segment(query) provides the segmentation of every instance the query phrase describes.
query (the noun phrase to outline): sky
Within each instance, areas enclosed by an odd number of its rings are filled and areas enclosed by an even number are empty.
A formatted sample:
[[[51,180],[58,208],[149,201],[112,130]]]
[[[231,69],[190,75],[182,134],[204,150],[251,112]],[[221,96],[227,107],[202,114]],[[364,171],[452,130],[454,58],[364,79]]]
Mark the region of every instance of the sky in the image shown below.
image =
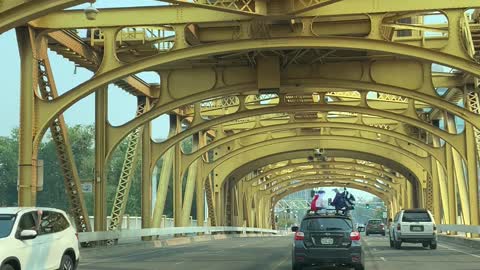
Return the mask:
[[[0,89],[2,93],[2,98],[0,98],[0,115],[3,116],[0,125],[0,136],[9,136],[13,128],[19,127],[19,113],[20,103],[19,99],[20,79],[20,62],[16,39],[15,30],[11,30],[0,35],[0,74],[2,85]],[[51,51],[49,55],[57,88],[60,94],[69,90],[92,77],[93,73],[83,68],[77,68],[75,73],[75,67],[73,63]],[[115,86],[110,84],[109,89],[109,120],[112,125],[120,125],[134,118],[136,110],[136,98]],[[65,122],[70,126],[80,124],[86,125],[90,124],[94,124],[94,100],[95,102],[94,93],[75,104],[64,113]],[[167,137],[169,127],[168,116],[162,116],[152,122],[152,138],[158,139]],[[136,0],[121,0],[121,6],[139,6],[143,5],[147,6],[164,4],[158,1]],[[98,0],[94,7],[101,8],[119,6],[118,1],[106,0]],[[151,74],[143,74],[139,76],[146,81],[158,80],[158,76],[153,77]],[[89,4],[85,4],[76,7],[82,9]]]

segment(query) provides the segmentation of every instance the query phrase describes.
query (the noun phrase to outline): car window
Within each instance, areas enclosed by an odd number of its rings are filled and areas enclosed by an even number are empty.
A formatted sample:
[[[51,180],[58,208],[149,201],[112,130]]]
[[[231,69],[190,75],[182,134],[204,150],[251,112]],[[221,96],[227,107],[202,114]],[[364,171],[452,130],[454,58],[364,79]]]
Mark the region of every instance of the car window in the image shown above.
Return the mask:
[[[39,234],[41,235],[58,232],[62,231],[69,227],[69,224],[65,217],[61,214],[56,212],[46,211],[42,214],[40,225],[40,230]]]
[[[9,215],[1,214],[0,217],[0,238],[3,238],[9,236],[10,234],[16,218],[16,215]]]
[[[402,220],[404,222],[429,222],[432,220],[427,212],[404,212],[404,214]]]
[[[304,231],[318,231],[339,230],[348,230],[348,231],[352,230],[353,226],[352,222],[350,220],[341,218],[315,218],[313,219],[307,219],[303,221],[301,227],[303,232]]]
[[[381,224],[382,223],[381,220],[370,220],[369,219],[368,224]]]
[[[18,224],[17,232],[20,232],[24,230],[37,230],[36,222],[34,216],[34,214],[37,212],[29,212],[24,214],[23,214],[20,219],[19,226]]]

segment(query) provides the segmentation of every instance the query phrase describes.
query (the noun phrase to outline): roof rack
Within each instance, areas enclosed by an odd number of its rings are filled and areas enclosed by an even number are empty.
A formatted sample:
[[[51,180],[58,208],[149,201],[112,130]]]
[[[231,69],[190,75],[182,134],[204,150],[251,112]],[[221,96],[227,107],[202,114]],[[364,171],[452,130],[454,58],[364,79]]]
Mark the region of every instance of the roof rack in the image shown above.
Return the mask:
[[[343,216],[348,217],[349,215],[340,210],[338,211],[334,208],[323,208],[325,209],[320,209],[315,211],[311,210],[308,210],[306,214],[306,216],[321,216],[319,215],[326,216]]]

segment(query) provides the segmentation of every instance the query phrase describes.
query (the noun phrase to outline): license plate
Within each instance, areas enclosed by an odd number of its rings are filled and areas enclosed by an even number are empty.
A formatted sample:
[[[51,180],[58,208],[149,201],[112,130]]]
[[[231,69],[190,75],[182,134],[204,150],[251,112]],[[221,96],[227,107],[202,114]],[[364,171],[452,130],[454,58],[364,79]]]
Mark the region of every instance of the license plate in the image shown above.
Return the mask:
[[[411,231],[418,231],[419,232],[423,231],[423,226],[411,226]]]
[[[332,245],[334,242],[333,238],[321,238],[321,244],[324,245]]]

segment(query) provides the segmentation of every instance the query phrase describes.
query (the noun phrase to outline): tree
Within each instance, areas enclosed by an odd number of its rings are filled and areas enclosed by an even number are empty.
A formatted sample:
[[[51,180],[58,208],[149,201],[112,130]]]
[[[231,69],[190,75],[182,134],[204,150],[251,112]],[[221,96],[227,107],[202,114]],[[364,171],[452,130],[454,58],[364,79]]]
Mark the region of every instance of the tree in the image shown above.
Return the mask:
[[[14,129],[12,132],[10,137],[0,137],[0,206],[11,206],[17,204],[17,188],[18,166],[18,129]]]

